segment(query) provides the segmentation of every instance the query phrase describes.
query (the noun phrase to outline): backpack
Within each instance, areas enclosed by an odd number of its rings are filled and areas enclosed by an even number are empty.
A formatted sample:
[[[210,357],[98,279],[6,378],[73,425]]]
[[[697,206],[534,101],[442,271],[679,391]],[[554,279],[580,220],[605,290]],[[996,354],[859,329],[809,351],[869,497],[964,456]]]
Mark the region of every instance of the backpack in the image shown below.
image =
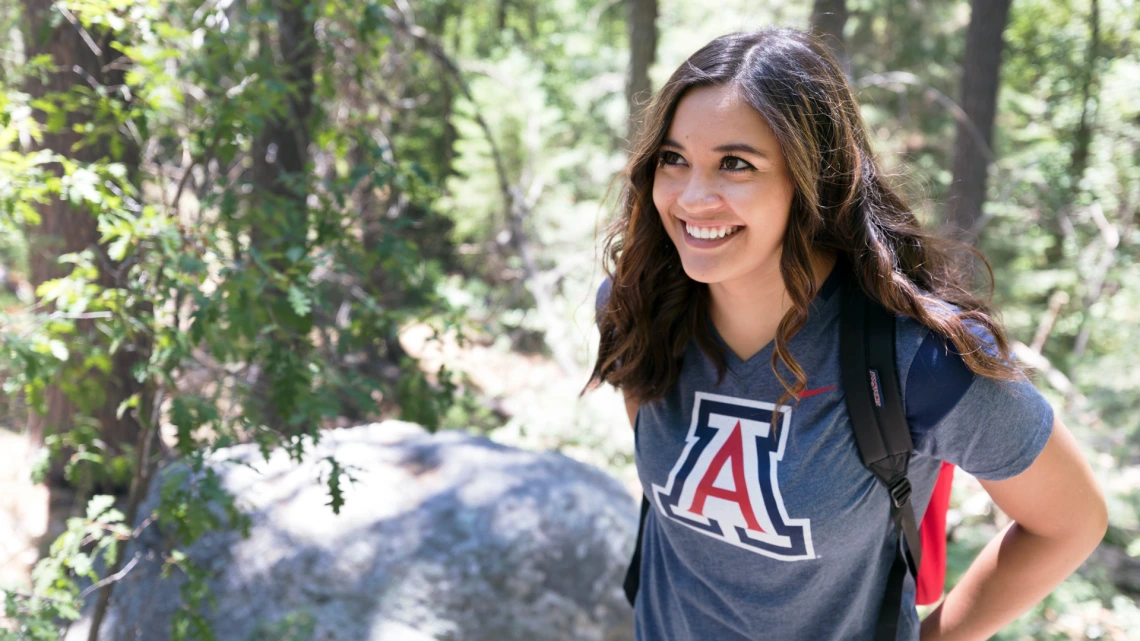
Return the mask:
[[[853,278],[847,275],[840,286],[840,361],[845,400],[863,463],[887,489],[892,501],[890,517],[900,534],[876,628],[875,641],[893,641],[896,637],[905,574],[909,572],[916,581],[916,604],[932,604],[941,599],[946,567],[946,536],[945,525],[954,468],[952,464],[943,462],[920,529],[916,527],[913,508],[909,500],[912,488],[906,473],[913,447],[900,390],[895,353],[895,317],[880,305],[867,298]],[[639,585],[641,541],[650,501],[643,495],[636,545],[623,584],[629,604],[634,604]]]

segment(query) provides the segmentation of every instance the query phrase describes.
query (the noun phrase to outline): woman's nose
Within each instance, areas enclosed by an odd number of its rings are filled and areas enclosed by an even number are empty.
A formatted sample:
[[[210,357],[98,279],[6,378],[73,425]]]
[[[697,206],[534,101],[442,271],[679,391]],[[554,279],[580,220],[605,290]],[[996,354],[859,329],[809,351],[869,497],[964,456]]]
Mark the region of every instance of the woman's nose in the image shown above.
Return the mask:
[[[677,204],[688,212],[694,213],[719,207],[720,196],[713,181],[703,178],[694,172],[682,191],[677,198]]]

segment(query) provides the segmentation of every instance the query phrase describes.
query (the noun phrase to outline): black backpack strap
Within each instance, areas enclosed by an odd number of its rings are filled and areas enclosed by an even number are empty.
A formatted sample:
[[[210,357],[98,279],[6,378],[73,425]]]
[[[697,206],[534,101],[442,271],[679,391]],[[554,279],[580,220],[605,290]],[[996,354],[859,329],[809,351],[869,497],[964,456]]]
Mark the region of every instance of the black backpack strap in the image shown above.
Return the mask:
[[[643,530],[650,505],[648,500],[643,494],[641,505],[639,526],[634,550],[623,584],[623,589],[632,608],[639,589],[639,579]]]
[[[895,317],[882,306],[869,300],[861,290],[853,275],[847,275],[841,287],[841,369],[845,400],[863,463],[887,489],[891,498],[890,517],[900,535],[876,629],[875,641],[895,641],[905,576],[908,571],[916,578],[921,561],[921,545],[912,505],[909,501],[911,486],[907,476],[909,461],[913,447],[905,415],[898,379],[895,348]]]

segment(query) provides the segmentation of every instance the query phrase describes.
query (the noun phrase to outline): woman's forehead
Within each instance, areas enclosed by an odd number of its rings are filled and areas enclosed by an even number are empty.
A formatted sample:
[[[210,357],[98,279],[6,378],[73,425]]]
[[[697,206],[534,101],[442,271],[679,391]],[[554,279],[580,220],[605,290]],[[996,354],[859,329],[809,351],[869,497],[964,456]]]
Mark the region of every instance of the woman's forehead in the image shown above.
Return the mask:
[[[736,144],[745,144],[762,151],[778,149],[778,144],[771,129],[763,117],[745,100],[739,87],[733,84],[693,88],[684,94],[677,105],[666,136],[675,146],[705,150]]]

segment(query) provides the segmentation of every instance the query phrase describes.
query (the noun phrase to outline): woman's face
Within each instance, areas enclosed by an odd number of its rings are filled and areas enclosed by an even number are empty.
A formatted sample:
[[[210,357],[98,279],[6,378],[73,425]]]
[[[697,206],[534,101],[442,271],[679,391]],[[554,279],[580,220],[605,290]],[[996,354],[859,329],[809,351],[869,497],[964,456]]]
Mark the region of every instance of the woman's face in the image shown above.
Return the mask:
[[[764,119],[740,97],[735,86],[715,86],[690,89],[681,99],[659,153],[653,184],[653,200],[664,226],[677,249],[686,274],[697,281],[711,284],[739,280],[751,282],[778,274],[781,246],[795,189],[787,173],[780,146]],[[728,227],[728,234],[716,239]]]

